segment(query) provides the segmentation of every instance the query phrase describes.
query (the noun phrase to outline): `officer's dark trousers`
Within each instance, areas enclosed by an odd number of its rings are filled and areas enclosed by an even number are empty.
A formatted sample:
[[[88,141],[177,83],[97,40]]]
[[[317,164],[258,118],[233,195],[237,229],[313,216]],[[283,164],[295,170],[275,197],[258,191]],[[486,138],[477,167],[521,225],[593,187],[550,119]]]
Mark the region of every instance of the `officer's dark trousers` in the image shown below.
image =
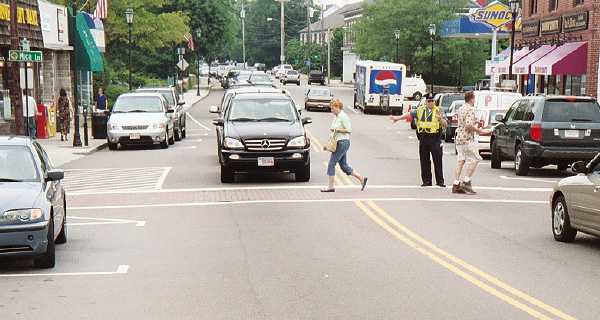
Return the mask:
[[[437,134],[419,134],[419,151],[420,157],[421,175],[423,184],[432,185],[431,160],[433,158],[436,180],[436,184],[444,184],[442,160],[443,154],[441,137]]]

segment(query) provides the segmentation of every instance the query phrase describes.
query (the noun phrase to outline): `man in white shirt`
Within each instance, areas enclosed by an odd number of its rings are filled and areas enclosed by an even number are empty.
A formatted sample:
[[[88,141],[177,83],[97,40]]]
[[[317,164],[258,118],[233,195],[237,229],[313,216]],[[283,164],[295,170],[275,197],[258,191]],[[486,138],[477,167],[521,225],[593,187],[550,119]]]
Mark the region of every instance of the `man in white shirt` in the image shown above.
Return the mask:
[[[36,137],[36,126],[35,117],[37,113],[37,104],[35,100],[31,95],[27,95],[27,90],[23,90],[22,101],[23,105],[22,106],[24,123],[24,127],[27,135],[33,139],[37,138]],[[27,133],[27,128],[30,130]]]

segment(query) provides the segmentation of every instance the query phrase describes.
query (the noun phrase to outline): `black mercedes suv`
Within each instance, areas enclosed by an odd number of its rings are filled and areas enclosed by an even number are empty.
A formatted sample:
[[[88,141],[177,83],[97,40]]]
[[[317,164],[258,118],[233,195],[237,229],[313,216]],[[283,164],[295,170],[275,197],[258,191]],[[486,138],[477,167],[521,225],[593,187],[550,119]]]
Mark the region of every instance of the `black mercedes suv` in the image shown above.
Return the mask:
[[[299,113],[293,101],[288,95],[281,93],[249,93],[235,96],[229,101],[222,118],[213,120],[213,124],[223,127],[218,138],[218,155],[221,168],[221,182],[226,183],[233,182],[235,172],[281,172],[288,171],[295,174],[296,181],[307,182],[310,178],[310,143],[303,126],[312,122],[311,118],[301,118]]]
[[[548,96],[529,96],[516,100],[505,115],[497,115],[498,124],[494,129],[491,139],[491,168],[500,168],[503,160],[514,160],[516,174],[522,176],[527,175],[530,167],[540,168],[547,165],[557,165],[559,170],[566,170],[569,165],[577,161],[590,161],[600,150],[600,106],[594,98],[588,97]]]

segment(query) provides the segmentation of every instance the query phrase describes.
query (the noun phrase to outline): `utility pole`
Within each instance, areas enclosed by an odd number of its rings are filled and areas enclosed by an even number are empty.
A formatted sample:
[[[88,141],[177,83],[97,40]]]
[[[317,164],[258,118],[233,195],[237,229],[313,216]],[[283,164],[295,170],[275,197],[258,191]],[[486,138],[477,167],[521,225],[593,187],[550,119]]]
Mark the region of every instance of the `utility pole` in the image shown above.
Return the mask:
[[[242,0],[241,9],[240,15],[242,23],[242,42],[243,56],[244,70],[246,67],[246,59],[245,40],[245,13],[244,0]]]
[[[22,91],[20,83],[20,67],[18,62],[9,62],[10,67],[8,83],[11,101],[14,103],[15,107],[14,120],[15,118],[15,134],[22,134],[24,129],[23,110]],[[17,0],[10,0],[10,10],[11,8],[10,17],[10,39],[11,43],[10,48],[14,50],[19,50],[19,30],[17,22]]]
[[[307,44],[310,45],[311,41],[311,30],[310,26],[311,24],[310,17],[311,19],[310,8],[310,0],[305,0],[304,3],[306,7],[307,11],[307,33],[308,37]],[[310,57],[310,52],[309,54],[309,59]]]
[[[74,113],[74,126],[73,147],[81,147],[82,145],[79,126],[80,122],[80,114],[79,79],[79,71],[77,68],[75,53],[74,51],[70,51],[70,64],[73,69],[73,75],[72,80],[73,86],[73,95],[74,99],[73,103]],[[69,16],[69,25],[76,26],[77,6],[77,0],[70,0],[69,4],[71,8],[72,16]],[[69,28],[70,38],[71,45],[74,45],[75,28]]]
[[[330,34],[330,29],[327,30],[327,36],[326,34],[327,40],[327,81],[328,85],[330,84],[331,72],[330,73],[331,61],[331,52],[330,41],[331,43]]]
[[[322,40],[321,43],[321,52],[320,57],[321,67],[321,71],[324,72],[324,65],[323,60],[325,53],[324,55],[323,49],[324,51],[324,43],[322,42],[325,40],[325,36],[322,37],[323,41]],[[324,27],[324,17],[325,5],[323,2],[321,10],[321,25],[320,36],[323,35]]]
[[[284,6],[285,2],[287,2],[290,0],[276,0],[274,1],[280,2],[281,6],[280,27],[280,63],[282,66],[285,62],[285,19]]]

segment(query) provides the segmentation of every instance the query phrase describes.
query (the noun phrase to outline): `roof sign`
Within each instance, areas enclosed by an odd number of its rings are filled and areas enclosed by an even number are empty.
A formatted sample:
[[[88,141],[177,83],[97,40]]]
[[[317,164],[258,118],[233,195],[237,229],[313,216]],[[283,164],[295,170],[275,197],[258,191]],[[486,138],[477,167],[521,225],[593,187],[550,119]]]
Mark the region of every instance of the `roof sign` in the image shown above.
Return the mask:
[[[477,9],[471,16],[472,19],[479,22],[483,22],[495,28],[503,26],[512,21],[512,13],[507,5],[504,4],[497,1],[494,1],[485,7],[480,9]]]

